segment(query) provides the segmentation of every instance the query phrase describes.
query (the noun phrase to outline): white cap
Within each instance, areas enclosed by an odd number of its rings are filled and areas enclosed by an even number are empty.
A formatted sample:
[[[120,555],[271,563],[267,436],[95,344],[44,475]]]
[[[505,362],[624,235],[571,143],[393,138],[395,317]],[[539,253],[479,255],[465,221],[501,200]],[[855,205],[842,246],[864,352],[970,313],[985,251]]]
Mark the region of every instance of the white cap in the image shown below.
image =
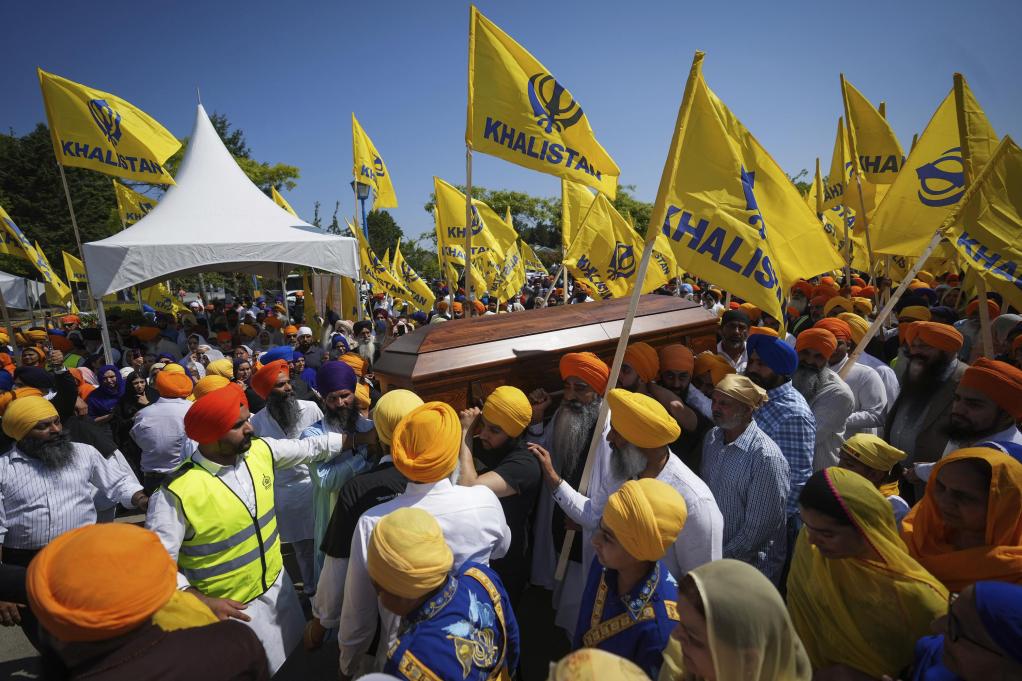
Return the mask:
[[[306,335],[312,336],[313,333],[310,327],[306,326],[301,326],[298,330],[297,336],[301,336]]]

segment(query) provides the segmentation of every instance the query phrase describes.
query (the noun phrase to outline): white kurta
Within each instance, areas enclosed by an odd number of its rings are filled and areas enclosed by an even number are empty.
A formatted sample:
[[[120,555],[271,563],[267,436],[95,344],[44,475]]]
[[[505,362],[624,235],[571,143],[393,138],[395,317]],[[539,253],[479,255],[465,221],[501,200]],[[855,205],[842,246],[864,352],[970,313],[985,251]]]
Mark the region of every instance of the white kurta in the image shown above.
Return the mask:
[[[271,675],[284,663],[288,655],[301,640],[305,619],[293,585],[283,568],[275,583],[264,593],[246,604],[245,612],[251,619],[247,624],[258,636],[266,651]],[[178,499],[161,488],[151,497],[145,526],[157,534],[170,555],[176,561],[182,542],[194,532]],[[294,466],[314,461],[326,461],[341,452],[342,436],[331,435],[303,440],[266,440],[274,456],[274,467],[278,472]],[[256,513],[255,492],[250,474],[242,463],[244,455],[232,466],[221,466],[194,452],[191,460],[222,480],[245,504],[250,514]],[[179,572],[177,576],[179,590],[190,586],[186,577]]]
[[[887,399],[887,405],[885,411],[885,416],[897,399],[900,393],[900,385],[896,374],[892,368],[881,360],[864,351],[859,357],[858,362],[871,368],[878,373],[884,386],[885,392]]]
[[[313,495],[313,487],[308,466],[302,464],[278,471],[275,476],[274,486],[277,520],[281,540],[287,544],[315,538]],[[298,422],[294,430],[296,435],[286,434],[273,418],[266,407],[251,417],[250,423],[256,436],[277,439],[297,438],[302,431],[318,422],[323,416],[322,411],[313,401],[297,400],[301,410]]]
[[[847,439],[858,433],[878,434],[878,430],[884,426],[887,403],[886,393],[881,378],[875,370],[857,361],[849,370],[847,375],[844,379],[851,391],[854,399],[854,407],[846,422],[844,437]],[[839,373],[848,361],[847,355],[840,363],[831,366],[832,370]]]

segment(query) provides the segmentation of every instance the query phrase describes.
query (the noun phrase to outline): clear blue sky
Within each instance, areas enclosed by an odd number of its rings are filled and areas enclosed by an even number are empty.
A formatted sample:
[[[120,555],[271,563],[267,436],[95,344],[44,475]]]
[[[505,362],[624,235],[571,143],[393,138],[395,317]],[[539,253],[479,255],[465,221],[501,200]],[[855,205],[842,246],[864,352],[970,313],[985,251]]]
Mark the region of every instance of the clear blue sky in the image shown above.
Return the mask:
[[[115,0],[98,3],[63,1],[4,3],[4,55],[0,73],[0,127],[22,135],[44,118],[35,66],[122,96],[147,111],[180,137],[191,132],[198,86],[206,109],[224,113],[243,130],[256,159],[297,165],[303,173],[297,188],[285,195],[301,216],[310,219],[317,199],[328,216],[338,198],[342,215],[352,213],[350,112],[355,112],[389,165],[400,205],[393,213],[409,237],[433,228],[425,210],[434,174],[454,183],[464,183],[468,3],[450,0],[352,3],[323,0],[131,3]],[[950,88],[952,72],[963,71],[997,132],[1022,139],[1022,68],[1016,32],[1022,18],[1020,0],[861,0],[855,3],[766,1],[701,2],[481,0],[479,9],[527,48],[572,92],[585,110],[598,138],[622,169],[621,183],[635,185],[638,198],[653,201],[693,51],[707,51],[704,71],[710,85],[789,173],[812,168],[817,155],[827,169],[841,104],[837,77],[840,71],[875,103],[885,99],[892,124],[906,150]],[[476,153],[474,184],[551,196],[559,194],[559,180]]]

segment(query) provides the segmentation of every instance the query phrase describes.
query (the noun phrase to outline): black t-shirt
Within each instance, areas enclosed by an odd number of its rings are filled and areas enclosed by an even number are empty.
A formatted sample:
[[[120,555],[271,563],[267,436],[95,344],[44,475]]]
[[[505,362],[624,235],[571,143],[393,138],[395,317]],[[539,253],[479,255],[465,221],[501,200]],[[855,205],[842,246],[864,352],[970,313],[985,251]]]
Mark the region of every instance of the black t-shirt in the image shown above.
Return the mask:
[[[358,522],[362,514],[371,508],[392,499],[403,492],[407,484],[407,479],[389,462],[379,463],[371,470],[361,474],[348,481],[342,488],[339,494],[320,548],[331,557],[345,559],[350,558],[351,541]]]
[[[697,472],[701,471],[702,445],[705,435],[715,424],[696,408],[690,404],[687,398],[691,391],[696,390],[690,383],[683,400],[697,416],[697,423],[694,431],[683,428],[681,434],[677,440],[670,445],[670,450],[677,456],[692,470]]]

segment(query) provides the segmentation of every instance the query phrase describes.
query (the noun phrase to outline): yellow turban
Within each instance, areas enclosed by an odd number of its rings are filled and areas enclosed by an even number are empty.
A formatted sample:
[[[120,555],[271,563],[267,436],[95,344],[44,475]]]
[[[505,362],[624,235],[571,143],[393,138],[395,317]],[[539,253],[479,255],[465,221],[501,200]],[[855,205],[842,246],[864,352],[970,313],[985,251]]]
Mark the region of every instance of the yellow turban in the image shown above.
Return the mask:
[[[907,453],[891,445],[878,436],[864,433],[859,433],[846,440],[842,445],[842,450],[863,464],[878,471],[889,472],[895,464],[906,459]]]
[[[239,324],[238,330],[239,334],[245,338],[250,339],[255,338],[258,334],[258,328],[250,324],[246,323]]]
[[[597,648],[581,648],[569,654],[552,666],[546,681],[600,681],[612,679],[616,681],[648,681],[648,675],[634,663],[627,659]]]
[[[26,396],[14,400],[3,414],[2,423],[2,429],[6,435],[16,441],[20,441],[41,421],[57,417],[58,413],[52,404],[42,396]]]
[[[211,361],[206,367],[206,374],[209,375],[211,374],[221,376],[229,379],[233,379],[233,363],[230,359],[225,358]]]
[[[851,300],[853,304],[854,312],[863,315],[869,315],[873,310],[873,303],[869,298],[861,297],[853,297]]]
[[[24,332],[25,337],[35,344],[41,344],[47,342],[47,331],[40,329],[30,329]]]
[[[704,351],[695,356],[694,365],[693,376],[698,376],[709,371],[714,386],[726,375],[735,373],[735,369],[723,358],[711,351]]]
[[[934,275],[924,270],[920,270],[916,275],[916,279],[923,282],[929,286],[931,286],[935,283],[936,279]]]
[[[755,305],[747,302],[739,305],[737,309],[744,311],[753,322],[758,322],[762,316],[762,310]]]
[[[642,449],[653,449],[665,446],[677,440],[682,432],[677,422],[658,401],[651,397],[642,394],[615,388],[608,395],[612,427],[628,442]]]
[[[622,362],[629,365],[639,376],[642,381],[647,382],[654,380],[659,373],[660,368],[658,354],[651,346],[643,342],[628,344]]]
[[[185,370],[183,366],[177,363],[167,363],[161,371],[168,373],[173,373],[186,374]]]
[[[369,385],[364,383],[358,383],[354,392],[355,396],[355,401],[360,409],[368,409],[371,405],[371,397]]]
[[[426,511],[412,507],[396,509],[379,520],[372,531],[367,550],[367,569],[372,580],[384,590],[399,597],[412,599],[425,595],[444,584],[453,564],[453,555],[435,518]]]
[[[731,374],[726,376],[714,386],[714,390],[722,393],[754,409],[760,408],[768,399],[766,391],[758,386],[745,376],[736,374]]]
[[[195,398],[198,399],[209,393],[226,386],[230,384],[231,380],[223,376],[214,374],[208,374],[196,383],[192,392]]]
[[[633,558],[642,561],[659,561],[675,541],[687,518],[687,508],[685,500],[679,492],[669,485],[653,478],[626,481],[617,491],[609,497],[603,512],[602,521],[614,534],[616,539]]]
[[[917,306],[908,306],[902,309],[897,315],[898,320],[927,321],[931,321],[931,313],[928,307],[916,305]]]
[[[445,403],[435,401],[426,403],[406,415],[395,427],[392,437],[392,455],[395,466],[405,477],[414,482],[423,483],[437,482],[448,476],[456,467],[462,441],[462,430],[459,418],[454,409]]]
[[[827,301],[824,306],[824,316],[830,316],[831,312],[836,308],[841,308],[843,311],[850,312],[854,310],[854,303],[849,299],[842,296],[835,296]]]
[[[858,345],[865,336],[868,331],[870,324],[861,316],[851,312],[838,314],[838,319],[846,322],[850,328],[853,342]]]
[[[67,642],[86,642],[110,639],[132,631],[160,610],[175,595],[177,567],[153,532],[125,523],[105,523],[84,526],[64,533],[49,543],[30,564],[26,577],[29,604],[45,629],[58,639]]]
[[[422,399],[412,392],[404,389],[396,389],[383,394],[377,402],[371,414],[380,443],[390,446],[394,429],[404,416],[418,407],[423,405]]]
[[[483,406],[482,415],[484,419],[500,428],[510,437],[516,438],[527,428],[532,418],[532,406],[525,394],[518,388],[511,386],[499,386],[487,398]]]

